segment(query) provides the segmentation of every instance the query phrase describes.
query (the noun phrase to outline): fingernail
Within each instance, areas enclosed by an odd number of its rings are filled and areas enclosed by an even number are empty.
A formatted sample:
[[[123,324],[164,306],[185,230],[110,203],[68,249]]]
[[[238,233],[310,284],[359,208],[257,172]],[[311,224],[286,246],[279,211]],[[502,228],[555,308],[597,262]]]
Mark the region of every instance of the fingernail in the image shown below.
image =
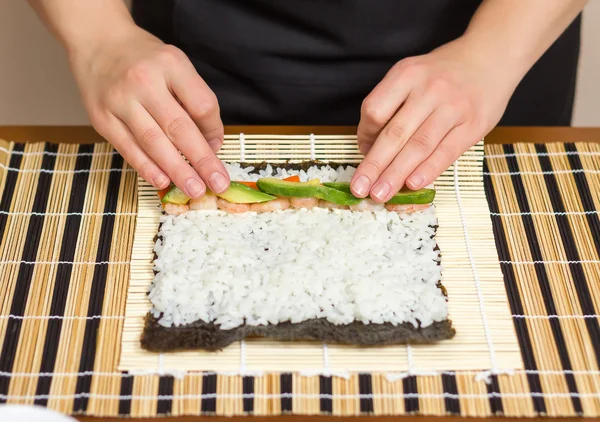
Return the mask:
[[[228,182],[227,178],[220,173],[218,172],[214,172],[210,177],[208,181],[210,186],[213,191],[217,193],[221,193],[225,191],[226,190],[228,186]]]
[[[210,141],[208,141],[208,143],[212,150],[215,152],[219,151],[219,148],[220,150],[222,144],[220,139],[218,138]]]
[[[410,188],[414,189],[418,189],[422,184],[424,180],[423,176],[419,175],[413,175],[408,179],[407,184]]]
[[[361,176],[353,183],[352,184],[352,189],[355,194],[359,197],[363,197],[367,196],[370,186],[370,182],[369,180],[365,175]]]
[[[156,187],[160,189],[167,188],[165,187],[169,184],[169,180],[164,174],[160,173],[155,176],[152,180],[155,186]]]
[[[390,187],[388,183],[384,182],[376,184],[372,191],[372,196],[382,201],[386,199],[390,191]]]
[[[202,183],[198,180],[194,178],[190,178],[186,181],[185,186],[185,188],[188,194],[191,198],[196,198],[204,194],[205,190],[205,189]]]

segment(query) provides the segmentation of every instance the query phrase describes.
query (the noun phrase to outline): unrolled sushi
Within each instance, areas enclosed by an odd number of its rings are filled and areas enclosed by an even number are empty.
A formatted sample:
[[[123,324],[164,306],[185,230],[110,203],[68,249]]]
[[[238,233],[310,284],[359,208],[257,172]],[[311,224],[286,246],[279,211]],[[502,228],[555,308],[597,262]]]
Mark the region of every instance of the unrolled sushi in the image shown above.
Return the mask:
[[[148,295],[153,307],[146,319],[141,345],[152,352],[185,349],[219,350],[235,341],[249,337],[265,337],[281,340],[315,340],[342,344],[373,345],[407,343],[428,343],[453,337],[454,330],[448,317],[447,298],[441,283],[441,257],[435,241],[437,222],[434,205],[422,198],[418,203],[379,204],[352,199],[347,184],[355,169],[350,166],[307,162],[302,164],[260,165],[226,163],[231,179],[262,196],[259,202],[235,202],[237,197],[224,198],[210,195],[201,202],[186,201],[187,209],[179,213],[164,213],[155,245],[154,276]],[[260,189],[265,180],[274,186]],[[238,205],[242,211],[231,211]],[[242,192],[247,198],[252,192]],[[337,190],[332,195],[327,189]]]

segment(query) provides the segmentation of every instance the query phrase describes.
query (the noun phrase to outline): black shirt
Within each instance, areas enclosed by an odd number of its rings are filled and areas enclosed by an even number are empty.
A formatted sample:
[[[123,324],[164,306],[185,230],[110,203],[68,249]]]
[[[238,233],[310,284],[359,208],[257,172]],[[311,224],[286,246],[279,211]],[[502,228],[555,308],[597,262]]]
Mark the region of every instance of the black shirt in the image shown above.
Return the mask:
[[[393,65],[403,58],[425,53],[460,36],[464,31],[481,0],[144,0],[134,0],[132,13],[137,23],[166,42],[178,46],[190,57],[198,72],[218,96],[224,124],[301,124],[354,125],[358,123],[362,101]],[[579,50],[580,22],[579,17],[535,66],[518,88],[501,123],[516,125],[570,125]]]

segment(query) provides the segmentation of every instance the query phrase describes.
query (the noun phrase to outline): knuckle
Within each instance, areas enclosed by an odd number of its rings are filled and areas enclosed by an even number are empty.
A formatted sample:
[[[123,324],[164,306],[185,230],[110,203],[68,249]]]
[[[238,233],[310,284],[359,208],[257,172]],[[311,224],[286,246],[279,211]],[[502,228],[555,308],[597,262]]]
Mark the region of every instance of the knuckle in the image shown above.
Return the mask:
[[[218,102],[216,96],[212,95],[202,100],[195,106],[191,112],[194,118],[199,119],[204,119],[210,116],[219,112],[219,107]]]
[[[365,173],[370,174],[380,174],[383,169],[382,167],[382,163],[377,159],[373,158],[366,160],[361,164],[361,166],[365,171]]]
[[[458,157],[459,156],[458,151],[458,150],[455,145],[451,145],[453,144],[446,142],[448,143],[443,143],[439,145],[438,150],[439,148],[439,152],[444,159],[448,161],[448,163],[454,162]]]
[[[203,155],[193,162],[193,167],[197,169],[208,167],[213,163],[213,156],[209,155]]]
[[[406,134],[406,130],[404,124],[397,122],[395,123],[390,123],[386,128],[384,132],[384,136],[387,141],[393,144],[403,141]]]
[[[169,137],[176,138],[180,137],[190,132],[192,128],[192,124],[190,120],[186,118],[181,116],[173,119],[168,123],[167,128],[167,134]]]
[[[126,73],[126,78],[127,82],[137,85],[146,86],[150,84],[151,80],[151,73],[149,68],[145,64],[141,63],[137,63],[129,68]]]
[[[363,103],[361,107],[361,114],[363,118],[365,118],[379,126],[384,125],[387,121],[384,110],[372,100],[367,98]]]
[[[430,177],[435,177],[441,173],[441,170],[438,170],[438,165],[434,164],[433,160],[428,160],[421,165],[421,169],[424,175],[428,175]]]
[[[438,76],[438,77],[433,78],[429,83],[428,89],[433,93],[441,94],[439,93],[445,93],[449,91],[451,87],[451,84],[449,80],[444,77],[442,77]]]
[[[150,181],[158,174],[157,168],[154,163],[147,159],[146,159],[134,166],[140,175],[146,180]]]
[[[153,144],[162,138],[162,133],[158,130],[153,128],[149,128],[149,129],[144,130],[141,135],[139,141],[144,145],[151,145]]]
[[[173,168],[168,172],[168,177],[178,185],[182,185],[187,179],[189,165],[185,164],[180,164]]]
[[[89,112],[89,117],[93,127],[98,131],[106,126],[106,114],[101,107],[92,107]]]
[[[122,103],[124,98],[124,94],[121,88],[117,85],[112,85],[107,89],[101,99],[103,104],[108,107],[113,107],[118,104]]]
[[[163,60],[167,62],[177,63],[182,61],[186,59],[187,57],[183,51],[176,47],[172,45],[165,45],[158,55]]]
[[[401,60],[394,65],[395,68],[399,70],[405,70],[416,66],[419,60],[415,57],[408,57],[406,58]]]
[[[417,133],[411,138],[410,142],[416,147],[419,152],[424,153],[428,153],[431,149],[433,142],[431,138],[428,134],[424,133]]]
[[[398,165],[391,165],[386,171],[386,176],[385,174],[386,179],[390,181],[394,186],[400,182],[404,180],[405,176],[402,166]]]

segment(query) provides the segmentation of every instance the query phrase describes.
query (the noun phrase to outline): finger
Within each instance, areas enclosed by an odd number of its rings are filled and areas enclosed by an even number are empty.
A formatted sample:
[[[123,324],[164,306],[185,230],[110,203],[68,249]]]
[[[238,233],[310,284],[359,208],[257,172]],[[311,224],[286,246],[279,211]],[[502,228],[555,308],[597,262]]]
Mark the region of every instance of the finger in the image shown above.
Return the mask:
[[[440,143],[428,159],[418,166],[415,170],[409,177],[407,182],[411,189],[419,189],[432,183],[441,174],[446,170],[460,157],[463,152],[476,143],[478,139],[473,137],[474,130],[467,124],[462,124],[452,129]]]
[[[143,101],[145,107],[158,123],[174,145],[183,153],[200,176],[213,192],[221,193],[229,188],[229,179],[228,174],[223,164],[217,157],[194,122],[166,88],[162,90],[155,90],[152,95],[146,95]]]
[[[144,150],[179,188],[188,196],[192,198],[196,198],[202,196],[206,190],[205,184],[195,171],[184,159],[154,119],[142,105],[138,102],[134,102],[129,105],[129,110],[122,115],[117,116],[126,123],[140,145]]]
[[[397,69],[392,68],[381,81],[364,100],[361,109],[361,115],[359,124],[357,130],[357,140],[360,151],[366,156],[381,131],[394,115],[409,95],[411,85],[403,78],[401,78]]]
[[[135,169],[142,178],[158,189],[163,189],[169,186],[170,182],[169,178],[138,144],[135,138],[129,129],[121,120],[111,114],[107,119],[103,130],[99,130],[99,133],[108,140],[128,163]]]
[[[434,96],[425,96],[418,98],[412,94],[398,112],[383,129],[365,158],[358,168],[351,182],[351,189],[354,195],[361,197],[366,197],[370,191],[372,199],[386,197],[391,187],[386,184],[373,185],[379,177],[405,145],[408,140],[428,117],[436,107]]]
[[[404,147],[378,179],[377,184],[384,183],[389,184],[390,188],[388,194],[383,197],[373,199],[379,202],[386,202],[397,192],[403,187],[407,178],[416,168],[420,164],[428,158],[433,152],[437,146],[448,133],[459,121],[459,114],[456,109],[449,107],[444,107],[434,111],[408,141]],[[373,190],[378,190],[376,185]]]
[[[220,149],[223,143],[224,135],[224,129],[220,114],[220,110],[216,96],[196,71],[193,65],[188,61],[181,67],[167,75],[167,82],[169,87],[174,94],[180,101],[182,105],[192,118],[202,133],[208,144],[215,153]]]

